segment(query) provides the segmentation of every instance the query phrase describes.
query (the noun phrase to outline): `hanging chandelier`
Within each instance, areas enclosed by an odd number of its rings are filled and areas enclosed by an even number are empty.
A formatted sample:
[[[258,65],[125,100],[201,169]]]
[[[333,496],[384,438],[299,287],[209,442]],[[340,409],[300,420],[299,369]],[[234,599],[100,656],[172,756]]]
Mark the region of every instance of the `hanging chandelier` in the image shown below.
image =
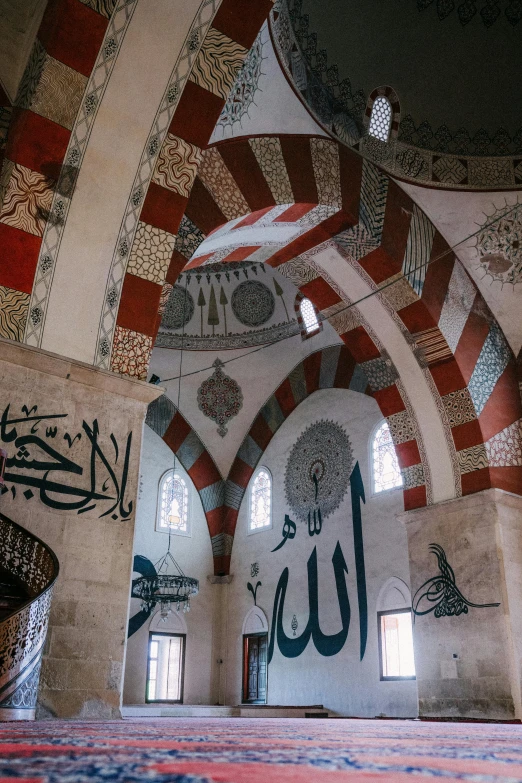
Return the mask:
[[[154,565],[155,574],[140,577],[134,584],[133,591],[133,596],[141,599],[141,609],[150,614],[159,605],[161,619],[166,622],[175,605],[177,611],[190,612],[190,597],[199,593],[199,580],[186,576],[173,556],[170,551],[172,529],[179,526],[181,521],[179,503],[175,496],[174,489],[176,462],[176,455],[174,451],[172,492],[168,517],[169,533],[167,553]],[[181,385],[183,358],[183,348],[185,324],[186,293],[188,278],[185,280],[185,295],[183,311],[183,328],[180,352],[177,401],[177,410],[179,411],[181,392]],[[161,378],[153,374],[150,382],[159,383]]]
[[[166,622],[168,616],[172,611],[174,605],[177,611],[181,609],[185,612],[190,611],[190,597],[199,593],[199,580],[185,575],[170,552],[170,539],[169,548],[166,554],[155,564],[156,574],[139,578],[136,582],[133,589],[133,595],[141,600],[141,609],[150,613],[159,604],[161,618]],[[168,573],[170,568],[175,573]]]

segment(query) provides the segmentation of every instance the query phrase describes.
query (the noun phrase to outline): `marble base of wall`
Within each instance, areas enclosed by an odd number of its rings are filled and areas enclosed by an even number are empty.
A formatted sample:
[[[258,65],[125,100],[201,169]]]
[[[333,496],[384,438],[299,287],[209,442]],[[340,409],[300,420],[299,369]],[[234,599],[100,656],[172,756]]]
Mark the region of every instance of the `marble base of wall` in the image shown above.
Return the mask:
[[[1,512],[45,541],[58,556],[60,572],[54,593],[40,679],[37,717],[108,718],[120,716],[121,685],[126,635],[139,462],[143,424],[147,405],[161,393],[161,389],[5,340],[0,340],[0,446],[8,451],[6,488],[0,498]]]
[[[420,717],[476,718],[504,720],[522,718],[521,685],[522,641],[522,498],[496,489],[490,490],[403,514],[399,518],[405,523],[408,536],[411,578],[415,616],[414,637]]]

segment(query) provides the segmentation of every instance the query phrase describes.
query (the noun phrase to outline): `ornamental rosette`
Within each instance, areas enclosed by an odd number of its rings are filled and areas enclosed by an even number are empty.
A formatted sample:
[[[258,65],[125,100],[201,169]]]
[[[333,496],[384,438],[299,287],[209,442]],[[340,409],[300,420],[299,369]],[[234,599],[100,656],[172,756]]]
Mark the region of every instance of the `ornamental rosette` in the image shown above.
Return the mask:
[[[212,375],[202,383],[197,392],[198,407],[204,414],[218,424],[217,432],[222,438],[229,432],[226,426],[234,416],[238,414],[242,406],[243,398],[242,392],[238,383],[223,372],[223,363],[217,358],[212,365],[216,368]]]

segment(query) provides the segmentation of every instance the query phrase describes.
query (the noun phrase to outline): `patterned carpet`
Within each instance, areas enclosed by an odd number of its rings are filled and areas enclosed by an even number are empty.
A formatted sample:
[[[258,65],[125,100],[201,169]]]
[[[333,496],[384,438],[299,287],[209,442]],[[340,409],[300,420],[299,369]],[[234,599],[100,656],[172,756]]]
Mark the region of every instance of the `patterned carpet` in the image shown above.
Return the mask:
[[[411,721],[256,719],[193,719],[138,719],[100,723],[52,721],[29,724],[0,724],[0,783],[81,783],[270,783],[376,783],[382,781],[397,783],[421,783],[427,776],[438,777],[445,783],[459,780],[474,783],[512,783],[522,780],[522,725],[423,723]]]

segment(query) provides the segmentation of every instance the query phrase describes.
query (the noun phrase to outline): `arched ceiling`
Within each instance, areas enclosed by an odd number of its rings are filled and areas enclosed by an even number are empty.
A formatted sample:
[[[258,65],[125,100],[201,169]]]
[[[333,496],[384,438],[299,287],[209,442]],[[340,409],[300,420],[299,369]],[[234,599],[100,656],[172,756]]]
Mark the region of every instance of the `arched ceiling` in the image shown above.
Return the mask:
[[[426,136],[424,145],[418,137],[418,145],[432,148],[438,141],[430,136],[443,127],[454,137],[460,129],[466,130],[472,140],[482,130],[493,140],[502,128],[510,138],[510,152],[522,151],[522,104],[516,97],[516,86],[522,66],[522,13],[516,3],[506,1],[491,3],[480,0],[469,2],[427,2],[423,0],[387,0],[383,3],[364,0],[304,0],[294,3],[294,29],[306,28],[317,35],[317,50],[326,52],[328,67],[337,66],[340,81],[350,79],[352,90],[361,90],[367,96],[380,85],[391,85],[399,95],[401,106],[401,124],[410,116],[415,127],[424,126]],[[491,154],[492,148],[488,147],[484,154]],[[481,154],[471,148],[469,154]]]

